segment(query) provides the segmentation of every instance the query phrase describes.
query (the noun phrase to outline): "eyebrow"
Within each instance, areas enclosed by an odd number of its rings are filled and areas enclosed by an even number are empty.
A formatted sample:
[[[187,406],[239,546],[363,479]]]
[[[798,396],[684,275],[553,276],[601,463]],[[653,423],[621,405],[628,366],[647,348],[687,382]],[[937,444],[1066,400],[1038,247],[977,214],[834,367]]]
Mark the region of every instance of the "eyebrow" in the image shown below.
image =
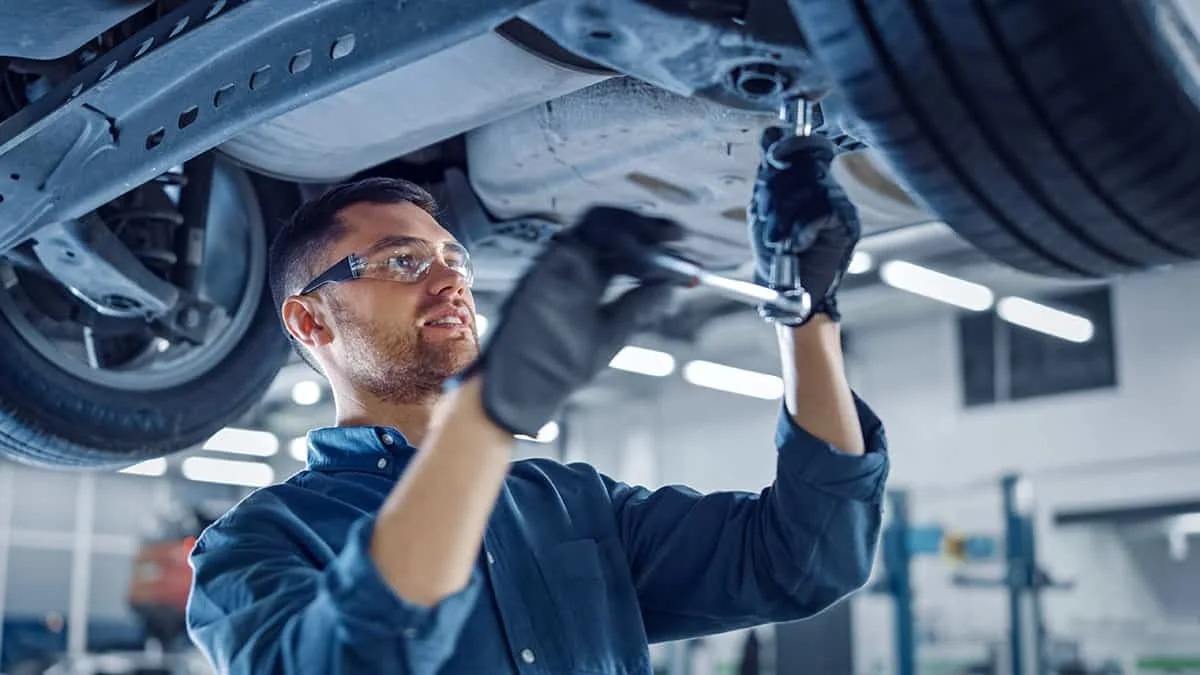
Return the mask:
[[[369,256],[380,251],[390,248],[404,246],[416,243],[428,244],[427,241],[417,237],[392,235],[379,239],[369,246],[361,255]]]
[[[373,243],[360,254],[368,257],[383,250],[390,248],[400,247],[416,243],[428,245],[432,242],[419,237],[404,235],[390,235],[382,238]],[[466,250],[461,243],[453,239],[448,239],[443,242],[463,250]]]

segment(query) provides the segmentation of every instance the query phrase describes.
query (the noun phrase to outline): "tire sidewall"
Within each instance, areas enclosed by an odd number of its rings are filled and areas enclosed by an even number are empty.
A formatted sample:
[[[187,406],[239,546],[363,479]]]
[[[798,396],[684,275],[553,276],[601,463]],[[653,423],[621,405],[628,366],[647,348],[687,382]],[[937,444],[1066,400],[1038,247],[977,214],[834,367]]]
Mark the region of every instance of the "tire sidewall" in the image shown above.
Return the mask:
[[[290,345],[280,326],[269,285],[264,275],[253,316],[237,344],[213,367],[187,383],[159,390],[135,391],[114,389],[78,379],[51,363],[26,342],[6,316],[0,316],[0,344],[8,346],[0,351],[0,451],[25,462],[55,466],[119,466],[173,452],[195,445],[244,413],[265,391],[289,357]],[[250,174],[269,239],[299,201],[299,193],[292,185]]]

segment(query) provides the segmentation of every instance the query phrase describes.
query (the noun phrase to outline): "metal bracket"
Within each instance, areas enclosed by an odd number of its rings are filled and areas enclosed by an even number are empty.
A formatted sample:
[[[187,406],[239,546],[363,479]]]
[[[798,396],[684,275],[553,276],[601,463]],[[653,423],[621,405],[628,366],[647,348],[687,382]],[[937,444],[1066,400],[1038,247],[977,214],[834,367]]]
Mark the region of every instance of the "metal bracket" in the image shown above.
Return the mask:
[[[163,332],[195,344],[201,344],[208,334],[210,325],[224,316],[224,310],[210,302],[198,298],[157,277],[93,214],[82,219],[49,225],[38,231],[33,250],[42,265],[74,295],[101,315],[118,318],[139,318],[149,322],[158,321]]]
[[[75,295],[102,314],[115,317],[144,317],[148,319],[166,315],[179,302],[179,289],[154,275],[137,258],[96,216],[53,224],[38,230],[34,251],[43,266]]]
[[[684,96],[700,96],[733,107],[750,110],[775,111],[790,98],[816,98],[832,87],[829,78],[813,59],[785,0],[744,0],[680,2],[661,0],[588,0],[584,2],[544,3],[522,14],[524,19],[565,47],[593,61]]]
[[[261,122],[488,31],[512,17],[535,0],[408,0],[385,2],[374,0],[191,0],[139,32],[0,125],[0,251],[7,251],[49,223],[73,220]]]

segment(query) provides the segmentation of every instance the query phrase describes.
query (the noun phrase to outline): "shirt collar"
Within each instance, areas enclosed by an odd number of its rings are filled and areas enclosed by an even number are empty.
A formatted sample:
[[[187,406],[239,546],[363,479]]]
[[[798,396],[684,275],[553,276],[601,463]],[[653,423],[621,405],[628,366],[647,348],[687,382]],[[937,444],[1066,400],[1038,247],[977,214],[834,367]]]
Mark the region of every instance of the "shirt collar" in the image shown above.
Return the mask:
[[[396,428],[380,426],[336,426],[313,429],[308,434],[308,445],[307,462],[309,470],[357,470],[383,474],[392,474],[398,465],[406,463],[416,450]]]

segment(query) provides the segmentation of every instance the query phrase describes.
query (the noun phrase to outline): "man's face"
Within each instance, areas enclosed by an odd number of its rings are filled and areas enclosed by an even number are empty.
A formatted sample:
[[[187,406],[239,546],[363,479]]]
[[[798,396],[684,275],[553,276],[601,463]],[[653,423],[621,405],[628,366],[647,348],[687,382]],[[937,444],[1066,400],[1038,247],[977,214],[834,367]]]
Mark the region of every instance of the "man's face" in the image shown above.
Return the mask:
[[[422,402],[440,393],[443,382],[466,367],[479,353],[473,297],[463,277],[436,259],[423,279],[412,283],[366,278],[327,286],[317,292],[325,306],[332,339],[327,346],[332,364],[353,386],[386,401],[400,403]],[[359,203],[342,210],[338,216],[347,224],[347,232],[322,261],[321,270],[351,253],[363,254],[390,239],[410,236],[434,245],[455,240],[429,213],[412,204],[375,204]]]

